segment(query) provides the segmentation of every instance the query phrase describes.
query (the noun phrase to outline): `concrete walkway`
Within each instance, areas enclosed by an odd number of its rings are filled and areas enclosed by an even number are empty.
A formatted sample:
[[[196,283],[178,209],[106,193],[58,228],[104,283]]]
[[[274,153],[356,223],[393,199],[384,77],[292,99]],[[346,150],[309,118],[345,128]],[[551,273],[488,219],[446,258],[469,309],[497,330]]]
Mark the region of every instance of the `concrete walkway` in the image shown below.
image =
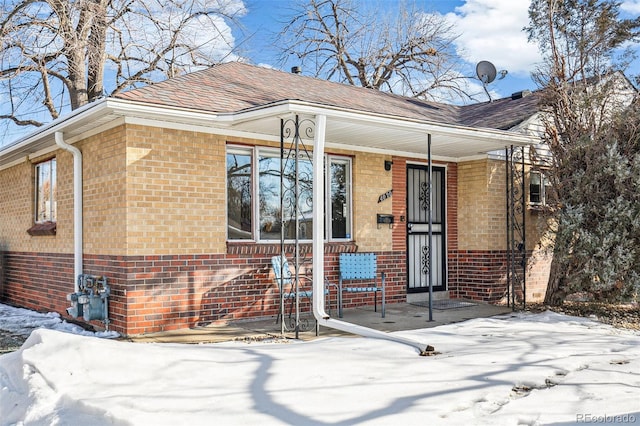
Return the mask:
[[[380,312],[374,312],[373,307],[345,309],[342,320],[386,332],[426,328],[463,321],[475,318],[488,317],[511,312],[511,308],[475,302],[468,302],[456,300],[434,301],[433,321],[429,321],[429,312],[427,303],[414,304],[404,303],[386,305],[386,318],[382,318]],[[286,332],[282,336],[280,323],[276,323],[275,316],[267,319],[235,321],[224,324],[218,324],[195,328],[134,336],[128,339],[135,342],[192,343],[212,343],[236,340],[259,340],[271,338],[295,338],[294,332]],[[312,325],[310,331],[300,332],[298,337],[302,340],[311,340],[316,338],[313,319],[308,312],[300,316]],[[358,337],[352,334],[322,326],[318,337],[343,336]],[[337,312],[333,311],[329,314],[337,318]]]

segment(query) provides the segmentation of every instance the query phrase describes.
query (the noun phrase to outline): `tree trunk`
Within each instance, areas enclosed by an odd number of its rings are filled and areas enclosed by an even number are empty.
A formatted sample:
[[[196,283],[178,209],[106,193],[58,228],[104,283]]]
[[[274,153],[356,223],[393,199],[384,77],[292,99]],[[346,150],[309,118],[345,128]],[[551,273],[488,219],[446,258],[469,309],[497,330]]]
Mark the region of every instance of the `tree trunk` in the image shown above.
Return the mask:
[[[87,66],[88,70],[87,99],[89,103],[99,98],[103,95],[104,86],[103,84],[104,78],[106,43],[107,19],[106,0],[95,0],[92,20],[87,49]]]
[[[550,274],[545,296],[544,303],[549,306],[561,306],[563,303],[567,294],[565,287],[567,266],[564,261],[564,256],[555,247],[551,263],[550,270]]]
[[[68,62],[68,78],[67,87],[69,91],[69,95],[72,111],[84,105],[88,102],[86,82],[85,78],[86,72],[86,68],[84,58],[84,49],[78,49],[67,54]]]

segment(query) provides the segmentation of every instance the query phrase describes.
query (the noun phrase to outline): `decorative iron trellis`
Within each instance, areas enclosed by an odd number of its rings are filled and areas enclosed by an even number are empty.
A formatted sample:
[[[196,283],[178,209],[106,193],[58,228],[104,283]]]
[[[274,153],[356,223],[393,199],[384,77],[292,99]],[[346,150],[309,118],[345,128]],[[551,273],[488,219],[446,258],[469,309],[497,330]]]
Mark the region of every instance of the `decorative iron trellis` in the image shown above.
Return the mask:
[[[311,269],[312,255],[311,250],[303,250],[301,239],[308,239],[307,229],[312,217],[312,155],[304,141],[313,139],[315,128],[315,122],[311,119],[306,118],[302,119],[297,114],[293,117],[281,120],[280,157],[280,246],[281,253],[286,254],[294,270],[292,274],[295,295],[294,304],[294,316],[285,319],[284,293],[280,291],[281,332],[294,331],[297,339],[300,331],[309,330],[315,322],[310,318],[300,316],[300,291],[299,287],[300,279],[304,271]],[[307,162],[311,167],[300,167]],[[279,288],[283,288],[282,282]]]
[[[429,276],[427,275],[431,273],[431,264],[430,260],[431,256],[431,250],[429,246],[430,245],[425,245],[423,246],[422,247],[422,261],[421,259],[422,267],[422,272],[423,274]]]
[[[431,199],[431,178],[429,174],[428,182],[422,182],[420,186],[419,200],[420,202],[420,208],[428,212],[429,217],[430,219]],[[423,274],[429,277],[431,273],[431,244],[427,244],[422,246],[421,251],[421,269]],[[429,235],[429,242],[431,239],[431,235]]]
[[[515,310],[516,302],[521,303],[523,308],[526,307],[526,268],[527,260],[525,222],[526,203],[525,198],[525,147],[516,147],[512,146],[505,148],[506,160],[506,177],[507,237],[507,272],[506,276],[507,286],[507,302]]]

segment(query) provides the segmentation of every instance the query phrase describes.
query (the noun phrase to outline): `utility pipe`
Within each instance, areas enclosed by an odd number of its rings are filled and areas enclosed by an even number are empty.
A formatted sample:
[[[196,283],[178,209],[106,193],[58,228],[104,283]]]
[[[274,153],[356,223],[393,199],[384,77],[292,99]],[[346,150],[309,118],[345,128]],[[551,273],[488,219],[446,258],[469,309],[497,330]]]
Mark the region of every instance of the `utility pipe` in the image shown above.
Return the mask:
[[[74,180],[73,184],[74,208],[74,292],[79,292],[78,278],[83,272],[83,205],[82,188],[83,184],[82,175],[82,153],[78,148],[66,143],[62,132],[55,132],[55,142],[61,148],[73,154],[74,164]]]
[[[416,348],[420,355],[429,355],[434,353],[434,347],[417,341],[383,332],[370,328],[331,318],[325,311],[324,272],[324,167],[324,153],[326,122],[326,116],[317,114],[313,154],[313,279],[313,296],[312,303],[314,316],[320,325],[362,336],[393,341]]]

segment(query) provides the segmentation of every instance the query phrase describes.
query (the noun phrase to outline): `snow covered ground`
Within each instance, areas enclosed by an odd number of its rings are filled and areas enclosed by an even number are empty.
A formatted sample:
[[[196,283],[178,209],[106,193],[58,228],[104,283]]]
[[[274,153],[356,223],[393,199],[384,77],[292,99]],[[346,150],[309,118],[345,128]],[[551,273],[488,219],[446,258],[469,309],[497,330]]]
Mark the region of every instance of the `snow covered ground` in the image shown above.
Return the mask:
[[[119,334],[115,332],[100,332],[96,333],[90,332],[77,325],[62,320],[59,314],[54,312],[43,314],[31,310],[0,304],[0,330],[4,330],[17,335],[29,336],[34,329],[41,328],[53,329],[70,333],[91,336],[111,338],[119,337]]]
[[[66,326],[46,325],[55,315],[42,315],[43,328],[35,329],[19,351],[0,356],[0,424],[5,425],[267,425],[444,424],[449,425],[640,424],[640,333],[621,330],[586,319],[548,312],[540,314],[512,314],[397,334],[433,345],[441,354],[422,358],[412,347],[393,342],[366,338],[323,338],[308,342],[289,341],[235,342],[201,345],[141,344],[70,333]],[[0,329],[11,321],[35,326],[38,316],[0,305]],[[14,319],[6,320],[12,311]]]

